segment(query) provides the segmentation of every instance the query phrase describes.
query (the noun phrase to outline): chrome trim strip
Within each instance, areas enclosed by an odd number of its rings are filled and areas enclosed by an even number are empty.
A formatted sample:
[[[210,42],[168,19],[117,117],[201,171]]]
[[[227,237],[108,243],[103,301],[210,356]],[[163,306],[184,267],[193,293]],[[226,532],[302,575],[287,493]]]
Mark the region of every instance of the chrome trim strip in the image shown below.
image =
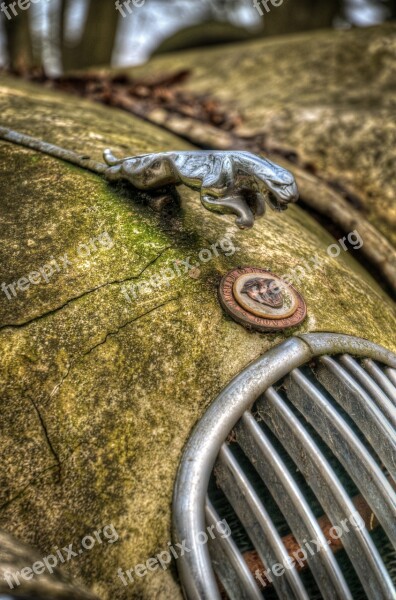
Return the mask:
[[[321,356],[327,354],[350,354],[354,356],[369,358],[383,363],[396,369],[396,355],[385,348],[365,339],[343,334],[331,333],[326,333],[311,333],[298,335],[297,337],[303,340],[311,349],[313,356]]]
[[[345,491],[341,482],[333,469],[309,433],[287,405],[278,392],[271,387],[258,401],[256,405],[259,415],[276,436],[282,440],[282,444],[301,472],[333,524],[339,524],[347,520],[350,525],[349,532],[343,533],[343,545],[369,598],[374,600],[395,599],[396,592],[386,568],[369,533],[367,528],[354,527],[350,520],[357,511],[352,501]],[[368,577],[366,573],[371,573],[373,577]]]
[[[210,475],[222,443],[245,410],[251,406],[259,395],[269,386],[288,373],[290,369],[309,360],[312,355],[307,345],[301,339],[291,338],[263,355],[238,375],[219,395],[216,400],[207,410],[196,427],[186,445],[180,465],[175,487],[173,516],[174,538],[178,543],[186,539],[187,547],[192,547],[194,540],[194,532],[204,530],[205,526],[204,504]],[[193,554],[178,559],[178,568],[188,600],[221,600],[206,544],[200,545]]]
[[[278,452],[250,413],[245,412],[235,429],[237,441],[251,462],[266,485],[289,525],[301,548],[307,539],[316,539],[320,544],[319,550],[312,555],[308,552],[307,561],[324,599],[335,600],[339,598],[353,599],[342,572],[312,511]]]
[[[175,541],[180,542],[185,540],[188,547],[194,542],[194,532],[201,531],[205,528],[205,516],[204,507],[209,478],[221,445],[240,417],[268,387],[297,367],[307,362],[313,357],[328,353],[344,353],[371,358],[396,369],[396,356],[385,349],[368,341],[351,336],[328,333],[303,334],[290,339],[267,352],[235,377],[211,405],[197,424],[186,445],[180,465],[174,491],[173,529]],[[178,569],[188,600],[221,600],[206,544],[200,545],[195,551],[178,559]]]

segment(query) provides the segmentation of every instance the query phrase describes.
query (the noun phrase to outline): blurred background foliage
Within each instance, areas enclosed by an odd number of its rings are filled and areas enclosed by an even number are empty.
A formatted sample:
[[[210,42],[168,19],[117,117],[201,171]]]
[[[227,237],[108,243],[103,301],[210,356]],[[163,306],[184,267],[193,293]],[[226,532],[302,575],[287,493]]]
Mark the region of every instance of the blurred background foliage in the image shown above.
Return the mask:
[[[27,74],[37,71],[43,71],[48,75],[59,75],[73,70],[101,66],[122,66],[142,63],[154,54],[190,48],[331,27],[342,28],[371,25],[396,18],[396,0],[285,0],[278,8],[269,4],[270,12],[262,11],[263,15],[254,7],[253,0],[139,0],[136,5],[129,1],[130,10],[116,10],[115,0],[36,0],[28,10],[22,10],[16,5],[18,15],[9,20],[3,10],[0,20],[0,53],[1,65],[12,73]],[[1,4],[7,8],[12,2],[8,0]]]

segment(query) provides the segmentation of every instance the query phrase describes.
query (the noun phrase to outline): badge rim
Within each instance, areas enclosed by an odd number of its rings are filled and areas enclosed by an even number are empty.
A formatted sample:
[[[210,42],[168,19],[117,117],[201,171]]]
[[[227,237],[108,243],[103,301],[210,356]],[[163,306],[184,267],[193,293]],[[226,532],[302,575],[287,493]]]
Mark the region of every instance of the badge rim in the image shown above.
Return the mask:
[[[305,301],[301,293],[292,285],[284,280],[278,275],[266,269],[260,267],[244,266],[233,268],[222,277],[218,290],[219,300],[222,307],[227,314],[235,321],[249,330],[261,332],[275,332],[299,325],[304,321],[307,315],[307,309]],[[297,308],[291,316],[278,319],[274,319],[258,316],[241,306],[236,299],[233,292],[234,283],[242,274],[256,273],[268,275],[281,280],[296,295],[298,302]]]

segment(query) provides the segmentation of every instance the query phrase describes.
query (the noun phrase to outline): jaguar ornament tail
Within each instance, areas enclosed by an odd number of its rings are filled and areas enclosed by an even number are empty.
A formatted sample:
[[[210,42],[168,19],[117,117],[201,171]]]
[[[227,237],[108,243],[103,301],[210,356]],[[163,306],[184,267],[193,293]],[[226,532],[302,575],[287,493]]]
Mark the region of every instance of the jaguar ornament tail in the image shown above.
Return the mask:
[[[106,149],[103,154],[105,163],[98,162],[86,156],[10,129],[0,126],[0,139],[32,149],[73,164],[102,176],[109,181],[126,180],[138,189],[149,191],[169,185],[177,186],[183,184],[195,190],[199,190],[202,204],[208,210],[224,214],[229,213],[236,215],[236,224],[242,229],[252,228],[255,219],[264,215],[267,203],[273,210],[281,211],[286,209],[289,203],[298,201],[298,191],[294,176],[287,170],[269,160],[246,151],[219,151],[213,150],[160,152],[117,159],[110,150]]]

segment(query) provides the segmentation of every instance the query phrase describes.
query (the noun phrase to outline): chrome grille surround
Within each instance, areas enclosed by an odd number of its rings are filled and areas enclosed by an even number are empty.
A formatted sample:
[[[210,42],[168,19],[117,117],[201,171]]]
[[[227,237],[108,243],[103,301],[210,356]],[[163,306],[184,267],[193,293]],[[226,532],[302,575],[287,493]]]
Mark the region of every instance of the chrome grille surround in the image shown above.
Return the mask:
[[[216,466],[216,480],[237,514],[266,568],[277,562],[284,562],[288,555],[278,531],[225,441],[233,429],[239,445],[254,465],[258,476],[264,480],[298,541],[310,535],[320,540],[323,535],[309,506],[270,440],[251,413],[252,407],[282,444],[302,473],[330,521],[335,525],[355,512],[354,506],[339,478],[311,435],[273,386],[281,379],[286,382],[287,398],[332,451],[366,500],[388,537],[396,548],[396,494],[388,479],[356,432],[342,416],[342,409],[347,412],[395,481],[396,445],[396,355],[366,340],[341,334],[317,333],[293,337],[267,352],[238,375],[220,394],[196,426],[184,450],[174,491],[173,512],[174,539],[193,550],[176,561],[187,600],[221,600],[214,569],[231,599],[256,599],[264,597],[232,537],[212,540],[216,560],[211,559],[208,546],[195,543],[195,533],[218,521],[219,517],[207,494],[210,476]],[[343,537],[344,548],[369,599],[396,599],[396,591],[381,557],[367,529],[354,529]],[[323,598],[353,598],[335,557],[326,544],[322,551],[307,559]],[[287,569],[283,575],[274,579],[273,584],[279,597],[309,599],[299,574],[295,569]],[[317,386],[308,379],[300,368],[315,359],[317,363]],[[324,388],[341,408],[341,413],[320,389]]]

